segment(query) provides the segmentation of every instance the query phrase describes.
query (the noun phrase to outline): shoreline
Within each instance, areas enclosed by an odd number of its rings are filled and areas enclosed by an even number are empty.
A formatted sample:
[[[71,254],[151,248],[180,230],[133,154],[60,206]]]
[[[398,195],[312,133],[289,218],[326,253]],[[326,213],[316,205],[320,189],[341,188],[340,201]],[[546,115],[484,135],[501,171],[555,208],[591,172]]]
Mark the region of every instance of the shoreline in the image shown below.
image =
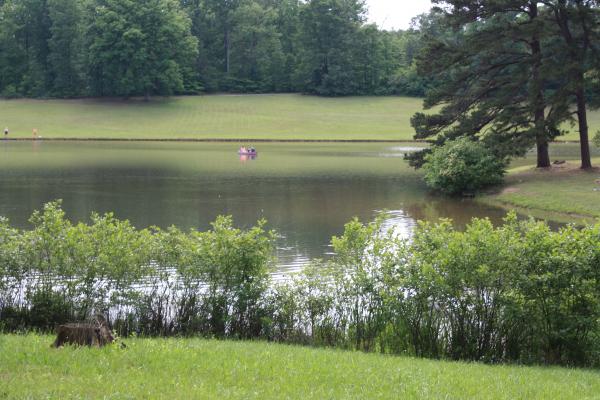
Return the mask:
[[[577,226],[584,226],[594,224],[598,217],[587,214],[582,214],[574,212],[560,211],[536,207],[534,206],[521,206],[511,202],[495,199],[493,194],[486,194],[474,200],[480,204],[500,208],[507,212],[514,211],[518,214],[540,220],[544,220],[550,223],[565,224],[574,224]]]
[[[537,169],[533,166],[508,173],[505,183],[491,191],[482,194],[475,199],[479,203],[493,206],[508,210],[514,210],[521,214],[561,223],[573,223],[577,225],[584,225],[597,223],[600,219],[600,207],[597,206],[600,193],[600,168],[596,167],[590,170],[580,170],[578,160],[568,160],[566,164],[543,170]],[[599,165],[600,159],[593,158],[594,165]]]
[[[202,143],[243,143],[247,142],[262,143],[428,143],[423,140],[401,140],[379,139],[277,139],[235,138],[104,138],[92,137],[88,138],[76,137],[71,138],[63,137],[45,138],[3,138],[2,141],[46,141],[50,142],[55,141],[74,141],[90,142],[94,141],[103,142],[179,142]]]
[[[0,141],[28,141],[32,142],[37,141],[59,142],[72,141],[93,142],[91,141],[104,142],[179,142],[202,143],[243,143],[247,142],[262,143],[404,143],[427,144],[428,140],[412,139],[414,140],[402,139],[395,140],[391,139],[270,139],[264,138],[260,139],[254,138],[121,138],[99,137],[54,137],[48,138],[42,137],[38,138],[26,137],[7,137],[0,139]],[[565,141],[554,141],[550,144],[576,144],[580,141],[563,140]]]

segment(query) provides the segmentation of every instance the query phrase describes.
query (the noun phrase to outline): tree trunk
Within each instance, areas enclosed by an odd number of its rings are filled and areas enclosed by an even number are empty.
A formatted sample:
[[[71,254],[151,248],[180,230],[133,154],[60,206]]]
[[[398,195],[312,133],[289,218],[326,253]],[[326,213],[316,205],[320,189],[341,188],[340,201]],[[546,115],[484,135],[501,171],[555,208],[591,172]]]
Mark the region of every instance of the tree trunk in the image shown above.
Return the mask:
[[[581,169],[588,169],[592,168],[589,141],[589,130],[587,120],[586,99],[582,83],[583,81],[583,76],[579,77],[581,83],[578,83],[576,92],[577,104],[577,111],[579,128],[581,152]]]
[[[582,65],[589,47],[589,32],[583,29],[584,39],[582,48],[578,48],[578,44],[571,32],[569,24],[570,20],[566,0],[561,0],[556,7],[553,7],[555,18],[561,31],[562,36],[568,46],[570,62],[577,68],[570,77],[575,85],[575,95],[577,102],[577,112],[580,137],[581,155],[581,169],[589,169],[592,167],[590,154],[585,92],[585,87],[584,74]]]
[[[534,83],[537,87],[534,89],[536,90],[534,108],[534,119],[537,150],[537,168],[547,168],[551,166],[550,162],[548,138],[546,134],[545,108],[544,105],[544,95],[541,86]],[[534,65],[534,73],[533,71],[534,81],[539,79],[539,69]]]
[[[551,166],[549,154],[549,145],[548,141],[544,138],[537,137],[537,168],[547,168]]]
[[[541,43],[537,32],[534,32],[531,42],[531,55],[533,60],[532,67],[532,90],[534,98],[533,103],[534,120],[537,151],[537,168],[547,168],[551,166],[548,148],[548,138],[546,134],[545,107],[545,102],[543,88],[544,86],[540,72],[542,65],[542,58]],[[529,3],[530,17],[532,21],[538,18],[538,8],[536,0]]]

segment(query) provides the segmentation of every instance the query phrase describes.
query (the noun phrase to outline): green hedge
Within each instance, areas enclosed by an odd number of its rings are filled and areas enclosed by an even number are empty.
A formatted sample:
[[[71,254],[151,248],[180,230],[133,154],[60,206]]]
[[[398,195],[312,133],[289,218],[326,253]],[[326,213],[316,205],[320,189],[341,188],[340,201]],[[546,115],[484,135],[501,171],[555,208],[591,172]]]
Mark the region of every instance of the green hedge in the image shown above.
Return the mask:
[[[90,224],[70,224],[58,203],[50,203],[32,217],[33,230],[17,230],[5,220],[0,220],[0,325],[4,331],[51,330],[57,323],[84,318],[94,312],[107,312],[119,335],[193,335],[224,338],[258,339],[427,357],[498,362],[542,363],[587,366],[600,366],[600,225],[580,229],[569,226],[553,232],[545,222],[518,221],[515,215],[509,215],[502,226],[495,227],[487,220],[476,219],[460,232],[450,222],[420,223],[409,241],[384,230],[381,219],[365,225],[355,219],[346,225],[344,235],[332,239],[335,255],[328,261],[316,260],[300,273],[278,282],[271,279],[275,233],[264,230],[264,220],[248,230],[235,229],[230,217],[219,217],[207,232],[183,232],[175,228],[138,230],[110,215],[93,215]]]

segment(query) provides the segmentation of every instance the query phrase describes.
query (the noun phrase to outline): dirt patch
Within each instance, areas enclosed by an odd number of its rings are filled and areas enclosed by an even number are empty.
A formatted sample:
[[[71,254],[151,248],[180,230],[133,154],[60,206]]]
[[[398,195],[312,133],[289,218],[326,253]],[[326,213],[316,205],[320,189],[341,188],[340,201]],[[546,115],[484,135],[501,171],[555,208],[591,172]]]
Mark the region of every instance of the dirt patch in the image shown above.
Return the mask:
[[[510,186],[505,188],[500,192],[501,196],[503,194],[510,194],[519,192],[520,190],[519,188],[512,186]]]

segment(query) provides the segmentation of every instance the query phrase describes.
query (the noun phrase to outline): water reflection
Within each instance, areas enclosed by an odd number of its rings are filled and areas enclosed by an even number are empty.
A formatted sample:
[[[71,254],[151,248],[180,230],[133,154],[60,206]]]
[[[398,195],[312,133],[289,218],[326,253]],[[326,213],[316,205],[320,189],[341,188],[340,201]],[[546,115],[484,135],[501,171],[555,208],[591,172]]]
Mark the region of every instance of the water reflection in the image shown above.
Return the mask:
[[[382,227],[383,231],[387,232],[391,230],[398,237],[402,238],[407,239],[411,236],[414,229],[417,223],[417,220],[407,215],[407,213],[403,210],[393,210],[385,211],[383,210],[378,213],[384,213],[386,217],[383,223]]]
[[[241,154],[243,155],[239,155],[239,157],[240,161],[245,162],[253,160],[256,160],[257,156],[258,155],[253,155]]]
[[[475,216],[488,216],[498,223],[505,214],[502,210],[484,206],[470,200],[443,199],[428,195],[419,175],[407,167],[401,156],[407,149],[382,145],[268,144],[261,146],[261,159],[241,158],[231,144],[159,143],[97,143],[11,142],[4,143],[0,164],[0,215],[6,215],[17,226],[28,227],[27,220],[33,210],[38,209],[46,202],[61,198],[68,216],[74,220],[87,220],[92,211],[105,212],[114,211],[117,217],[130,220],[137,227],[157,226],[207,229],[218,214],[232,214],[238,226],[247,227],[264,218],[280,233],[277,254],[281,270],[293,270],[315,258],[325,257],[332,251],[328,246],[331,236],[341,234],[345,223],[355,216],[365,221],[371,220],[383,210],[391,210],[385,223],[408,237],[418,219],[433,220],[451,217],[461,226]]]

